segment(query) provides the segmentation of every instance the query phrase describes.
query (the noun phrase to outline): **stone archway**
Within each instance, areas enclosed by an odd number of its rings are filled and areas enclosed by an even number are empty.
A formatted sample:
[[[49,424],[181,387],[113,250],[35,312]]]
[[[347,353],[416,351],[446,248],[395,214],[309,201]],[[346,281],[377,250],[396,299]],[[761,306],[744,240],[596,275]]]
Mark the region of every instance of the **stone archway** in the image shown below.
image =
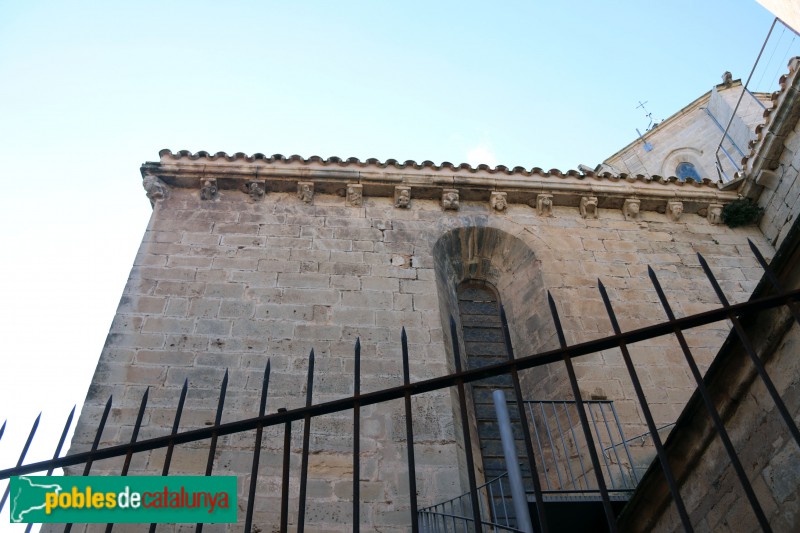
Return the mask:
[[[499,303],[505,308],[517,357],[540,352],[554,347],[555,332],[546,301],[546,295],[539,263],[532,249],[519,238],[501,229],[481,224],[482,221],[464,220],[479,223],[451,229],[439,238],[433,248],[434,266],[443,331],[449,332],[451,315],[456,322],[463,369],[489,364],[488,358],[507,358],[499,326]],[[491,388],[503,388],[503,383],[475,383],[468,391],[470,437],[479,476],[486,480],[500,473],[493,459],[496,436],[492,434],[493,409],[491,405]],[[545,369],[527,371],[522,386],[531,397],[541,394],[536,384],[545,382],[544,375],[536,376]],[[446,340],[450,370],[454,370],[452,345]],[[483,306],[485,314],[463,313],[469,307],[476,311]],[[507,401],[516,406],[508,381]],[[488,342],[480,342],[479,335],[485,335]],[[459,457],[463,473],[465,460]],[[458,424],[460,413],[454,412]],[[504,463],[498,466],[504,471]],[[458,442],[463,451],[463,442]]]

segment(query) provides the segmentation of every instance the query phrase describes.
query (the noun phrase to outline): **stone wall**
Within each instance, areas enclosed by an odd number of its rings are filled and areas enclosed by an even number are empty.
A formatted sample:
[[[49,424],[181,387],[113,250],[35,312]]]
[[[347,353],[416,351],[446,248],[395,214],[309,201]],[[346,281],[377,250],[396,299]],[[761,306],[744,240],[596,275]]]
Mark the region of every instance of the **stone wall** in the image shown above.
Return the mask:
[[[150,400],[139,439],[168,434],[182,383],[188,378],[189,392],[181,427],[185,429],[212,425],[220,383],[227,367],[230,375],[223,422],[256,416],[263,369],[268,358],[273,366],[267,412],[303,405],[308,354],[313,347],[316,355],[315,403],[352,394],[354,341],[362,341],[362,393],[402,384],[400,326],[408,331],[412,382],[452,372],[452,355],[446,318],[452,302],[446,285],[468,276],[484,276],[495,284],[508,311],[517,357],[554,346],[545,297],[548,289],[557,302],[569,344],[609,335],[611,328],[596,286],[599,277],[606,286],[624,331],[665,319],[645,269],[653,266],[679,316],[715,307],[717,301],[699,266],[696,253],[703,252],[732,302],[747,300],[761,274],[745,243],[750,237],[770,256],[772,250],[757,228],[728,229],[691,212],[678,219],[649,209],[628,217],[619,209],[599,209],[599,218],[583,218],[576,206],[554,205],[550,217],[525,204],[511,203],[501,212],[485,202],[462,201],[456,210],[443,210],[441,200],[413,198],[409,208],[399,208],[392,197],[365,197],[357,206],[334,194],[316,194],[306,203],[294,192],[270,192],[262,197],[227,188],[203,200],[199,189],[175,186],[154,198],[155,209],[101,356],[72,444],[72,452],[88,449],[107,397],[113,394],[114,406],[102,444],[128,442],[142,392],[150,386]],[[362,410],[362,523],[383,531],[405,531],[409,522],[402,401]],[[344,531],[351,519],[351,413],[316,419],[312,426],[307,525],[315,531]],[[459,467],[464,451],[451,393],[444,391],[413,398],[419,505],[431,504],[466,491]],[[694,387],[676,342],[660,338],[630,347],[658,425],[673,423]],[[628,436],[646,429],[618,351],[607,351],[575,362],[584,396],[614,400]],[[263,531],[272,531],[278,521],[282,427],[266,431],[255,523]],[[214,472],[239,474],[240,502],[246,498],[253,434],[220,439]],[[523,378],[531,398],[572,399],[560,364],[528,371]],[[703,369],[710,362],[727,334],[727,324],[715,324],[686,333]],[[207,442],[177,448],[171,472],[202,473],[206,464]],[[135,455],[130,473],[160,473],[164,451]],[[121,460],[97,462],[92,472],[118,474]],[[294,424],[293,467],[299,464],[300,424]]]
[[[797,531],[800,524],[800,450],[736,335],[732,333],[705,376],[706,385],[726,428],[749,482],[773,531]],[[680,491],[692,524],[699,531],[739,532],[762,531],[720,438],[712,427],[709,416],[699,396],[695,394],[682,415],[675,430],[666,444],[674,474],[680,482]],[[742,326],[754,350],[762,360],[775,387],[795,423],[800,419],[800,362],[797,358],[800,328],[789,311],[784,308],[764,311],[757,318],[746,316],[742,318]],[[625,531],[647,531],[670,532],[684,530],[656,464],[625,511],[621,524]],[[796,267],[800,257],[800,225],[796,224],[771,264],[784,288],[795,289],[800,286],[800,275]],[[764,280],[753,295],[760,298],[774,293],[771,284]]]
[[[739,151],[728,141],[723,145],[737,164],[749,149],[747,144],[753,137],[756,126],[763,122],[763,108],[758,101],[769,106],[768,95],[761,94],[755,95],[759,100],[747,93],[736,108],[743,90],[740,80],[727,85],[716,85],[712,90],[643,134],[643,140],[636,140],[604,161],[602,167],[614,173],[641,174],[647,176],[675,176],[677,164],[684,162],[692,163],[701,177],[716,181],[720,180],[715,165],[715,153],[735,108],[736,114],[728,134],[737,144]],[[721,150],[718,156],[725,172],[732,179],[736,169]],[[650,143],[651,151],[645,150],[644,141]]]
[[[782,152],[778,160],[769,165],[775,169],[768,172],[773,178],[761,182],[769,185],[760,195],[758,203],[765,211],[759,224],[764,234],[774,246],[779,247],[785,238],[794,221],[800,212],[800,152],[800,122],[780,140],[782,144]]]

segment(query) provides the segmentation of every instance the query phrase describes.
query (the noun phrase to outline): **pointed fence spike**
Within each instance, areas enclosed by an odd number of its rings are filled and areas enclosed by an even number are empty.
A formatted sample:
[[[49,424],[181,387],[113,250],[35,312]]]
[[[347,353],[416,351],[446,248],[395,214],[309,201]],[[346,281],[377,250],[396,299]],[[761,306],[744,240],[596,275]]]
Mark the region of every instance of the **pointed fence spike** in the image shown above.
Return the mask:
[[[750,248],[760,265],[764,271],[765,275],[772,285],[775,290],[779,292],[783,292],[783,287],[772,268],[770,266],[766,259],[750,238],[747,239]],[[798,312],[796,304],[789,303],[790,309],[794,315],[796,320],[800,323],[800,312]]]
[[[74,405],[69,414],[61,435],[57,445],[53,456],[53,460],[58,459],[62,448],[65,441],[75,413],[76,405]],[[51,466],[47,471],[46,476],[52,475],[55,468]]]
[[[360,368],[361,348],[360,337],[357,337],[354,349],[354,396],[360,395],[360,376],[361,372]]]
[[[466,401],[466,394],[464,380],[460,377],[456,379],[457,394],[461,416],[462,436],[466,453],[466,468],[469,486],[470,502],[472,506],[472,521],[477,527],[477,531],[482,531],[481,524],[481,516],[472,446],[470,435],[469,419]],[[462,370],[460,349],[458,332],[455,320],[451,313],[450,318],[450,330],[454,361],[455,373],[460,374]],[[410,490],[412,501],[412,528],[417,528],[418,513],[416,505],[416,489]],[[412,422],[410,412],[410,396],[407,401],[407,427],[411,428]],[[409,465],[409,476],[416,475],[412,470],[412,465]],[[413,445],[408,447],[413,450]]]
[[[309,407],[312,405],[313,380],[315,361],[315,356],[313,348],[312,349],[309,358],[309,362],[307,376],[307,383],[306,406]]]
[[[360,529],[360,419],[360,404],[358,400],[360,393],[360,362],[361,348],[360,337],[357,337],[354,349],[354,373],[353,396],[354,400],[353,411],[353,466],[352,483],[353,487],[352,506],[352,524],[354,533],[359,533]]]
[[[657,426],[655,422],[628,349],[625,341],[620,341],[618,347],[625,363],[639,403],[657,452],[657,456],[678,512],[685,530],[691,531],[691,524],[665,451],[659,435]],[[605,287],[600,283],[598,287],[615,335],[623,335]]]
[[[301,464],[300,483],[298,499],[299,502],[297,524],[297,533],[303,533],[305,529],[306,496],[308,469],[308,461],[310,441],[310,432],[311,416],[307,413],[304,418],[302,450],[301,455]],[[315,358],[314,349],[312,347],[309,357],[309,361],[307,381],[306,407],[312,407],[314,362]]]
[[[33,425],[23,448],[16,466],[18,467],[21,466],[28,451],[39,424],[42,412],[40,412],[35,421]],[[8,497],[10,486],[10,482],[6,487],[4,492],[2,498],[0,498],[0,512],[2,510],[6,501]]]
[[[252,528],[252,524],[254,509],[256,498],[256,489],[258,480],[260,456],[262,444],[263,428],[263,423],[259,422],[256,431],[256,435],[252,461],[245,519],[245,524],[244,531],[250,532]],[[259,418],[265,416],[271,367],[269,357],[268,359],[265,368],[262,380],[262,388],[258,414]]]
[[[724,307],[728,307],[730,304],[726,297],[713,273],[708,264],[702,255],[698,251],[697,256],[702,268],[713,288],[718,298]]]

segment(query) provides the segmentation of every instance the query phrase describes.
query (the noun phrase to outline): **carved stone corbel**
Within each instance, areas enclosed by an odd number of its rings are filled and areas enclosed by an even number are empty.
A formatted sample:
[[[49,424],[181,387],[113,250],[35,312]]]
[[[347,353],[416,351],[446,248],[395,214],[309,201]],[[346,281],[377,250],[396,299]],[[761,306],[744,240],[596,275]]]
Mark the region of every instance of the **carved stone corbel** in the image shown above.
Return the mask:
[[[348,184],[346,190],[346,202],[348,206],[358,207],[362,206],[363,202],[363,186],[359,184]]]
[[[683,203],[680,201],[667,201],[667,207],[666,212],[671,221],[678,221],[681,217],[683,213]]]
[[[215,200],[218,195],[218,191],[217,182],[216,178],[204,178],[202,182],[202,187],[200,193],[202,200]]]
[[[548,217],[552,217],[553,215],[552,211],[553,203],[553,194],[538,194],[536,201],[536,206],[538,215]]]
[[[638,199],[629,198],[624,200],[624,202],[622,210],[625,220],[633,220],[638,219],[639,214],[640,210],[640,200]]]
[[[711,203],[708,208],[707,215],[707,219],[711,225],[719,225],[723,223],[722,219],[722,215],[723,205],[718,203]]]
[[[585,219],[598,219],[598,201],[597,197],[592,196],[590,197],[582,197],[580,203],[579,207],[581,216]]]
[[[411,203],[411,188],[407,186],[396,186],[394,190],[394,203],[395,207],[400,208],[409,208]]]
[[[458,190],[454,189],[443,189],[442,194],[442,205],[443,209],[448,210],[458,210],[460,206],[459,198],[459,194]]]
[[[154,206],[156,201],[166,199],[169,195],[169,189],[158,177],[151,175],[145,175],[143,178],[143,187],[146,191],[146,195],[150,200],[152,206]]]
[[[502,212],[507,209],[507,192],[491,192],[490,201],[490,205],[495,211]]]
[[[297,195],[300,200],[306,203],[310,204],[313,202],[314,192],[314,182],[298,182],[297,187]]]
[[[263,182],[255,181],[248,181],[245,185],[245,192],[250,195],[253,200],[257,201],[261,199],[265,196],[266,191]]]

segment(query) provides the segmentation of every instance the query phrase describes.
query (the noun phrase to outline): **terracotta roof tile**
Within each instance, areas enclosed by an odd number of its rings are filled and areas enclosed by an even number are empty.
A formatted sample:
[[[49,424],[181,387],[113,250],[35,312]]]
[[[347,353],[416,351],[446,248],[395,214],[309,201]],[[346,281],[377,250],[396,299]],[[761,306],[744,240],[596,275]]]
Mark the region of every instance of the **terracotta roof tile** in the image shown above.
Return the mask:
[[[555,169],[545,171],[540,167],[534,167],[529,170],[521,166],[509,167],[500,164],[493,168],[485,164],[481,164],[474,167],[466,162],[456,165],[446,161],[438,165],[429,160],[418,163],[412,160],[408,160],[402,163],[394,159],[387,159],[384,163],[374,157],[363,161],[354,157],[343,159],[339,157],[324,158],[314,155],[307,158],[297,155],[285,156],[279,153],[269,156],[259,153],[248,155],[240,152],[230,155],[224,152],[217,152],[212,155],[206,151],[191,152],[183,149],[174,153],[167,148],[158,152],[162,162],[186,160],[194,161],[203,160],[211,162],[243,162],[247,163],[262,162],[266,164],[309,164],[313,163],[328,166],[368,168],[369,167],[398,169],[396,170],[410,169],[461,174],[483,172],[494,175],[552,177],[557,178],[588,179],[599,181],[653,182],[664,184],[673,184],[684,187],[716,187],[716,182],[706,178],[700,183],[690,180],[684,182],[674,176],[666,177],[622,174],[616,175],[608,172],[596,173],[591,171],[581,172],[571,169],[565,172]]]

